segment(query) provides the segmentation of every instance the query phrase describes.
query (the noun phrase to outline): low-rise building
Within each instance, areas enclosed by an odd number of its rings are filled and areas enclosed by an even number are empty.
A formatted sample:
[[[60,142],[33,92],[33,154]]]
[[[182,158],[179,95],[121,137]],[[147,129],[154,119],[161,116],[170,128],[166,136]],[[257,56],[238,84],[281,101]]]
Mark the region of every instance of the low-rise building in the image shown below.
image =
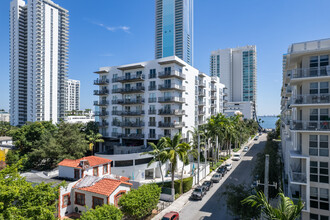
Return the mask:
[[[227,102],[224,110],[224,114],[227,116],[234,116],[237,111],[241,112],[244,118],[247,119],[253,119],[254,117],[254,103],[251,101],[243,102],[243,101],[241,102]]]
[[[0,122],[10,122],[10,116],[9,112],[3,111],[5,110],[0,110]]]

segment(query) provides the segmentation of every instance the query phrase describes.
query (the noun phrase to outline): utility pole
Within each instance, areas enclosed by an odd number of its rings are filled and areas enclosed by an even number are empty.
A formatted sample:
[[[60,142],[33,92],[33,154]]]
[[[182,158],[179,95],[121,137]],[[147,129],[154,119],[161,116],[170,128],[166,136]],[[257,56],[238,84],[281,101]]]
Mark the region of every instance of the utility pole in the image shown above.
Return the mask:
[[[200,134],[198,134],[198,161],[197,176],[197,182],[199,185],[200,178],[199,173],[200,175]]]
[[[264,194],[268,202],[268,196],[269,180],[269,156],[267,153],[265,156],[265,171],[264,186]]]

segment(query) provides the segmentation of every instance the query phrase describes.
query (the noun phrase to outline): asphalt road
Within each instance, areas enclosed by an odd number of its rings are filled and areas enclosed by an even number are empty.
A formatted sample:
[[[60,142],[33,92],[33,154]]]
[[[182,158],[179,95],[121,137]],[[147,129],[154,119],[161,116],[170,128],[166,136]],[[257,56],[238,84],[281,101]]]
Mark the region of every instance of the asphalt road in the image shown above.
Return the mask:
[[[214,183],[213,187],[207,193],[201,201],[188,201],[180,212],[180,219],[187,220],[230,220],[234,218],[227,211],[225,198],[221,195],[225,190],[225,186],[231,183],[235,184],[246,184],[249,186],[251,185],[253,176],[252,173],[256,159],[256,155],[261,152],[265,145],[266,141],[266,134],[263,134],[258,141],[255,141],[253,145],[247,153],[243,152],[241,161],[232,161],[233,169],[226,174],[219,183]]]

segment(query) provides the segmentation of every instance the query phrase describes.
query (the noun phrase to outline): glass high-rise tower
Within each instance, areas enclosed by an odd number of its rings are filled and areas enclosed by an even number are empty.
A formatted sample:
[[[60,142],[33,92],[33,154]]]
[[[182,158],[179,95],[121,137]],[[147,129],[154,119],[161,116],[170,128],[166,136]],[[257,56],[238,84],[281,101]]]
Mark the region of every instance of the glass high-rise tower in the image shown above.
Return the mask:
[[[155,57],[156,59],[175,55],[183,60],[192,66],[193,60],[193,0],[156,0],[156,20],[155,53]]]

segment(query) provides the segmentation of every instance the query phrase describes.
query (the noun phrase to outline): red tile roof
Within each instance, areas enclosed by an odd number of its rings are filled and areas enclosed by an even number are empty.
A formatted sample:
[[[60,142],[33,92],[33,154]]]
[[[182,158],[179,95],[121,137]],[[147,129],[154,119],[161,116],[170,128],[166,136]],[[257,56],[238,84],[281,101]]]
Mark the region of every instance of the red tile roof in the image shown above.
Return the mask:
[[[129,180],[129,178],[127,177],[122,176],[121,175],[120,180],[124,182],[128,182]]]
[[[98,165],[107,164],[105,163],[109,163],[113,160],[106,159],[101,157],[93,156],[87,156],[89,157],[85,157],[78,159],[74,160],[70,159],[65,159],[58,164],[58,166],[64,166],[76,168],[81,168],[81,166],[79,166],[81,160],[87,160],[90,166],[93,167]]]
[[[101,180],[97,182],[93,185],[88,187],[79,188],[79,190],[86,191],[103,195],[109,196],[122,184],[132,186],[132,184],[127,182],[125,182],[118,180],[104,178],[104,179]]]

